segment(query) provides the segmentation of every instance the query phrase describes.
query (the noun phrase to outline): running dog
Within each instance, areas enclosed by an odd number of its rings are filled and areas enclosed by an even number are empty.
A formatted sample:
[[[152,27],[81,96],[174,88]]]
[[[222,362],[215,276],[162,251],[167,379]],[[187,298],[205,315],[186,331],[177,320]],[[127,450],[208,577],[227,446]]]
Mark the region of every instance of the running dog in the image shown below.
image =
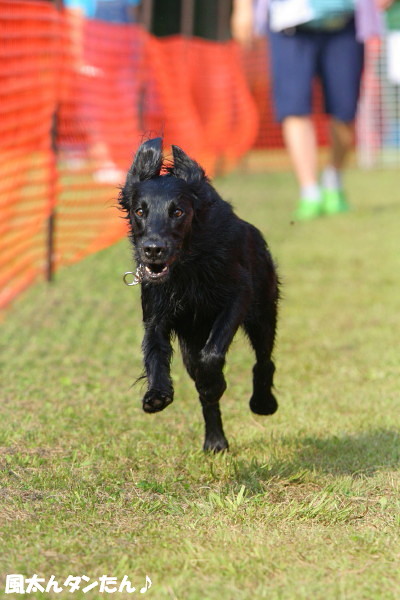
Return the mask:
[[[189,157],[178,146],[172,146],[173,163],[164,166],[161,137],[144,142],[138,149],[118,201],[128,219],[137,267],[136,275],[141,284],[143,319],[145,332],[142,347],[148,388],[143,398],[143,411],[150,413],[161,411],[173,402],[174,392],[170,372],[172,352],[171,337],[177,335],[185,367],[197,388],[205,422],[204,450],[219,452],[229,448],[223,429],[219,402],[226,388],[223,371],[227,351],[239,327],[243,327],[255,352],[256,360],[253,370],[253,391],[249,406],[255,414],[272,415],[277,409],[277,402],[272,391],[275,368],[271,358],[275,338],[279,285],[275,267],[264,238],[258,229],[236,216],[230,204],[221,198],[211,184],[201,166]]]

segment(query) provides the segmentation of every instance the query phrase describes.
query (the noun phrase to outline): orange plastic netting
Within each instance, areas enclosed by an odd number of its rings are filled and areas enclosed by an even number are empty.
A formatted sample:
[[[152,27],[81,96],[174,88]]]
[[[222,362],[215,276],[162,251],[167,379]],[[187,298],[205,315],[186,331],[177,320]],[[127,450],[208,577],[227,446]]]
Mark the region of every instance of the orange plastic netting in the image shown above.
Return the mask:
[[[59,21],[56,13],[43,4],[0,1],[0,217],[0,306],[4,305],[29,284],[43,271],[45,238],[45,223],[55,199],[54,180],[54,154],[51,150],[50,132],[56,104],[57,45]]]

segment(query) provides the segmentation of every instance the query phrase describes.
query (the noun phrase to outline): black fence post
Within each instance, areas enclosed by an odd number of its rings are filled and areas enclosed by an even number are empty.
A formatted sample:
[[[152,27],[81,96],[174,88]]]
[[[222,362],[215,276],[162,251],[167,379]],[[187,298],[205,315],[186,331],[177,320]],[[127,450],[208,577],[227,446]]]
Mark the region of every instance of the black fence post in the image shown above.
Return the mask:
[[[51,171],[50,175],[51,179],[50,188],[50,200],[51,206],[47,222],[47,241],[46,264],[46,278],[49,283],[54,280],[54,258],[55,238],[56,216],[56,197],[57,189],[56,182],[58,178],[57,163],[57,143],[58,121],[58,114],[59,108],[57,104],[53,115],[52,124],[50,135],[51,137]],[[54,0],[54,3],[57,10],[61,11],[63,7],[63,0]]]
[[[57,123],[58,117],[56,109],[53,115],[53,119],[51,131],[51,170],[50,175],[51,179],[50,188],[50,200],[51,206],[47,222],[47,250],[46,273],[46,278],[48,282],[52,282],[54,278],[54,257],[55,235],[56,213],[56,181],[58,176],[57,173],[57,145],[56,141],[57,135]]]

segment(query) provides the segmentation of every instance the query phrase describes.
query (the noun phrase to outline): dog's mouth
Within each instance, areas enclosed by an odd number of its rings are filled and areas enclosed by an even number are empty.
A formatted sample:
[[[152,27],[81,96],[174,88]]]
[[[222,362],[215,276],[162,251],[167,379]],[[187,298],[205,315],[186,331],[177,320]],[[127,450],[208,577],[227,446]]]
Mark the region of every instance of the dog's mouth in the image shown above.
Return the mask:
[[[169,265],[166,263],[151,263],[144,265],[144,275],[146,279],[153,280],[162,280],[168,275],[169,271]]]

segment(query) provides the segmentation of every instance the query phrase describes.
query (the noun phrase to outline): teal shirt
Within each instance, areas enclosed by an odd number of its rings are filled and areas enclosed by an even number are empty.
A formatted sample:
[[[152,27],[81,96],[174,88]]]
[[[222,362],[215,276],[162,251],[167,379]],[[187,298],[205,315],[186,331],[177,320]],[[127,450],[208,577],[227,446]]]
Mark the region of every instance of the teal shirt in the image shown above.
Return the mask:
[[[341,28],[354,13],[355,9],[355,0],[309,0],[310,5],[315,15],[314,19],[306,24],[313,28],[330,29]]]
[[[356,0],[302,0],[300,6],[305,4],[309,9],[308,14],[313,16],[307,23],[303,23],[302,27],[317,29],[324,29],[331,30],[343,28],[354,14]],[[275,13],[279,12],[280,5],[284,12],[286,0],[271,0],[275,9]],[[295,11],[295,2],[292,6],[292,10]],[[295,13],[293,16],[296,17]]]
[[[66,8],[75,9],[80,9],[86,18],[96,18],[101,10],[105,13],[106,17],[99,17],[105,20],[126,22],[126,10],[128,6],[134,6],[139,4],[141,0],[64,0],[63,4]],[[107,17],[107,12],[110,16],[109,20]]]

